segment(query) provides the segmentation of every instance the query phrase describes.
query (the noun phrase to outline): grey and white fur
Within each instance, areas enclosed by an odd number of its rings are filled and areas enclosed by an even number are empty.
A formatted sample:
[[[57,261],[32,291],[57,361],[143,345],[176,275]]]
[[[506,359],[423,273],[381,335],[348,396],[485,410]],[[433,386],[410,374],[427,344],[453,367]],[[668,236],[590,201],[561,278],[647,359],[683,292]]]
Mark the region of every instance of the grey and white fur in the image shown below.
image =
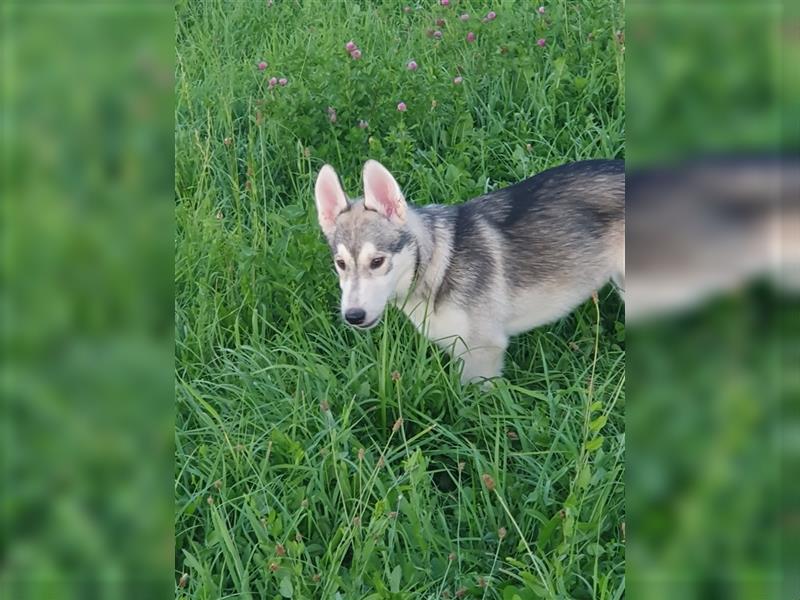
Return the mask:
[[[332,251],[342,293],[341,314],[348,323],[363,330],[376,326],[389,302],[399,307],[423,334],[463,361],[462,382],[472,382],[501,376],[504,354],[510,337],[563,317],[610,280],[624,288],[624,162],[616,160],[586,160],[550,169],[516,184],[457,205],[434,204],[420,207],[409,206],[393,175],[377,161],[369,160],[363,170],[364,196],[354,201],[349,201],[332,166],[326,165],[320,170],[314,189],[319,221]]]

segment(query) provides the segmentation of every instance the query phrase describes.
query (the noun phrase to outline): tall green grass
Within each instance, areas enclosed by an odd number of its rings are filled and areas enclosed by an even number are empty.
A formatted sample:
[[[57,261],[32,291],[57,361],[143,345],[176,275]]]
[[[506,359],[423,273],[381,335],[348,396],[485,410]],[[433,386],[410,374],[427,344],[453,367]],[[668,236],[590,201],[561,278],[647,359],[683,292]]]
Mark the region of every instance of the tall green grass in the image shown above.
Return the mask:
[[[359,195],[359,171],[366,158],[379,159],[394,173],[413,203],[457,202],[580,157],[622,157],[624,132],[621,5],[612,0],[546,3],[544,16],[529,2],[414,4],[409,14],[397,2],[277,2],[179,2],[177,8],[176,239],[176,597],[207,598],[620,598],[624,593],[623,457],[624,451],[624,318],[620,301],[608,289],[563,320],[515,339],[508,353],[504,379],[490,391],[459,386],[456,368],[400,315],[391,311],[379,328],[366,334],[351,331],[338,318],[338,289],[327,249],[316,226],[312,190],[315,173],[325,161],[337,167],[350,194]],[[343,47],[352,38],[363,55],[354,61]],[[268,86],[272,77],[289,79],[287,86]],[[427,36],[427,30],[442,30],[442,40]],[[415,72],[405,68],[411,58],[420,65]],[[480,22],[493,8],[496,20]]]

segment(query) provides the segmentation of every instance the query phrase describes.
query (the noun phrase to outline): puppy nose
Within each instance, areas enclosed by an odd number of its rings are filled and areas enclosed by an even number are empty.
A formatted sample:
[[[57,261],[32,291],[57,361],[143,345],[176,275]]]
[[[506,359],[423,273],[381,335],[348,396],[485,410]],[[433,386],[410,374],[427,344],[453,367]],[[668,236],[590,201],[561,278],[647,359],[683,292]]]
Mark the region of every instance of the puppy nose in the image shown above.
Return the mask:
[[[348,309],[345,313],[345,318],[347,322],[353,325],[358,325],[363,323],[365,319],[366,315],[365,310],[357,308],[352,309]]]

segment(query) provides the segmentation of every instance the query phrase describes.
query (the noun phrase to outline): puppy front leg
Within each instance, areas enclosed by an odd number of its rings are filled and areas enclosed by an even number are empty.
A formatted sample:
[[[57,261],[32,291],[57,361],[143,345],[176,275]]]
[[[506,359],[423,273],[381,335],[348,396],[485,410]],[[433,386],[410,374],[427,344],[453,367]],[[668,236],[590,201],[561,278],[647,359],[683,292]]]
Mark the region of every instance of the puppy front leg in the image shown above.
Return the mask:
[[[462,384],[477,383],[495,377],[499,377],[502,373],[504,355],[507,347],[507,340],[500,343],[474,343],[460,357],[463,361],[463,366],[461,377]]]

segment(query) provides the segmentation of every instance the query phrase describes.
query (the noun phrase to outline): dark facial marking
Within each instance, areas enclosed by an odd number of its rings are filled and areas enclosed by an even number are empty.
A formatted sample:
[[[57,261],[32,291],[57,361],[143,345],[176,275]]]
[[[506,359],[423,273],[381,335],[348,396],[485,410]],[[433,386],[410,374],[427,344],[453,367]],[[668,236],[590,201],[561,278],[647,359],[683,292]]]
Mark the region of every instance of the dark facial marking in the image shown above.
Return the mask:
[[[336,228],[330,243],[333,252],[335,253],[339,244],[344,245],[353,257],[358,257],[363,244],[368,242],[373,244],[378,252],[392,255],[401,251],[413,238],[409,231],[404,227],[398,226],[375,211],[364,209],[362,201],[352,204],[350,210],[339,215],[336,224]]]

